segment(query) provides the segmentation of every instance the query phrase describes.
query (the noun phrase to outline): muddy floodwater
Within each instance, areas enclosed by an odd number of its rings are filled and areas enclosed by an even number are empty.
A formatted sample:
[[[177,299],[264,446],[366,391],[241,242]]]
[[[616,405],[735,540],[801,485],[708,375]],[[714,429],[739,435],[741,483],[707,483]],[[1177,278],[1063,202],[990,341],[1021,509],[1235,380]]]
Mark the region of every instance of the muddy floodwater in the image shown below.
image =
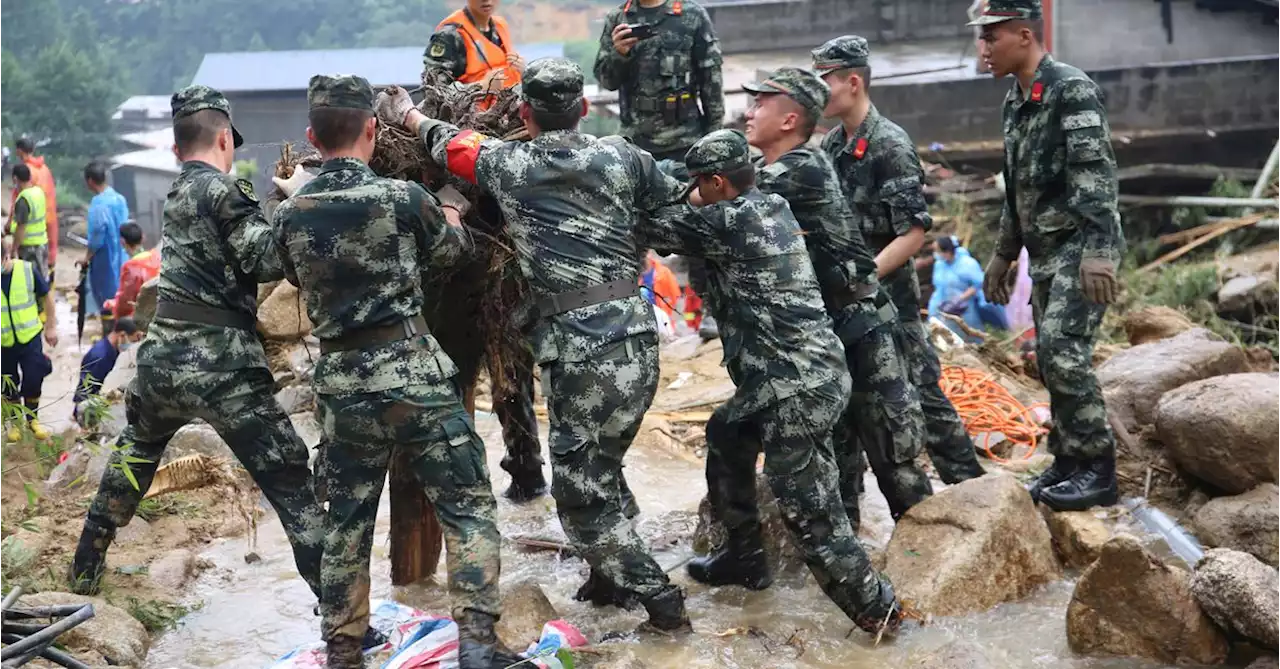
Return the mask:
[[[817,669],[903,667],[954,639],[967,639],[983,645],[997,668],[1146,669],[1164,665],[1130,659],[1075,659],[1066,646],[1064,618],[1074,581],[1061,581],[1020,602],[1002,605],[982,614],[933,620],[875,648],[870,637],[858,631],[847,637],[852,625],[809,579],[784,578],[767,591],[756,593],[735,587],[711,589],[690,581],[680,565],[692,554],[687,541],[696,523],[695,509],[706,488],[702,470],[696,463],[656,448],[639,446],[628,455],[626,473],[642,507],[641,533],[647,537],[678,536],[682,541],[655,554],[660,563],[671,568],[674,580],[686,588],[695,634],[685,639],[649,641],[633,645],[636,655],[652,667],[765,667]],[[152,669],[175,667],[237,669],[266,666],[293,647],[318,638],[319,620],[311,613],[315,602],[304,582],[296,576],[287,544],[277,521],[271,516],[261,522],[256,546],[262,561],[246,565],[247,539],[236,537],[211,546],[202,554],[217,566],[203,573],[191,596],[203,604],[177,628],[157,639],[145,665]],[[505,542],[502,582],[536,579],[560,614],[578,627],[594,642],[609,631],[632,629],[644,614],[594,607],[571,600],[587,571],[583,561],[544,552],[531,553]],[[372,560],[373,593],[437,613],[448,613],[448,597],[437,584],[394,589],[389,582],[388,539],[389,505],[383,497]],[[503,535],[563,536],[549,499],[518,507],[500,498],[499,516]],[[868,543],[883,545],[892,529],[886,508],[872,481],[865,496]],[[496,489],[504,489],[508,478],[498,468],[502,444],[500,428],[491,414],[479,413],[476,425],[487,443]],[[762,635],[723,634],[731,629],[757,627]],[[443,559],[436,581],[444,581]],[[785,645],[795,634],[802,642]]]

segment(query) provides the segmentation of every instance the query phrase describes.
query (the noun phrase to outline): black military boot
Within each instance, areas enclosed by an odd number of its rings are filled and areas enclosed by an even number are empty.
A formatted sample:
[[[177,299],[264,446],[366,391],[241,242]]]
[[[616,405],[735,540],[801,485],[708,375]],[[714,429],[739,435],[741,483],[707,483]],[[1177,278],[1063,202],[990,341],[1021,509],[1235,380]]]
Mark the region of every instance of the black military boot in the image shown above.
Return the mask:
[[[336,636],[326,642],[326,669],[364,669],[364,664],[363,654],[361,648],[361,640],[347,636]]]
[[[105,570],[105,558],[107,550],[117,533],[114,528],[105,527],[86,519],[74,557],[69,576],[69,584],[72,592],[82,595],[93,595],[99,592],[102,576]]]
[[[504,648],[498,640],[495,630],[496,617],[482,612],[468,609],[455,621],[459,627],[459,669],[502,669],[521,662],[522,658]]]
[[[686,568],[689,575],[698,582],[713,586],[740,585],[752,590],[762,590],[768,588],[773,580],[763,544],[760,525],[730,532],[728,540],[721,551],[713,555],[692,560]]]
[[[872,634],[879,634],[882,629],[888,634],[896,632],[902,621],[903,614],[890,581],[884,576],[880,574],[873,574],[876,584],[870,593],[870,598],[864,601],[859,613],[851,618],[860,629]]]
[[[632,609],[639,604],[639,600],[635,593],[619,587],[610,579],[592,568],[587,580],[574,595],[574,599],[581,602],[588,601],[597,606],[614,606],[625,609]]]
[[[541,468],[521,472],[513,473],[511,483],[504,493],[505,497],[515,503],[522,503],[534,500],[546,494],[547,490],[547,484]]]
[[[1072,476],[1079,465],[1079,461],[1074,457],[1063,455],[1056,456],[1051,466],[1025,487],[1034,502],[1039,502],[1043,491],[1047,488],[1053,486],[1066,480]]]
[[[1043,489],[1040,493],[1040,501],[1054,511],[1082,511],[1098,506],[1110,506],[1116,504],[1119,499],[1114,456],[1108,455],[1083,462],[1072,476],[1061,482]]]
[[[650,618],[637,628],[637,633],[648,634],[655,633],[668,636],[693,632],[686,610],[683,591],[678,586],[672,585],[657,595],[641,600]]]

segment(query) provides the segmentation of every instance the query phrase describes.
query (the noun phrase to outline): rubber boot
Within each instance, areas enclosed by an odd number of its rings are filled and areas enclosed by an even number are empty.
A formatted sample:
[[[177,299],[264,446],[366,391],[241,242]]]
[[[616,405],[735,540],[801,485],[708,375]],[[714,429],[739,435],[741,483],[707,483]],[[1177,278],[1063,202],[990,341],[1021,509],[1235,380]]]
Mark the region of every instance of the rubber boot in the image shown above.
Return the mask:
[[[1039,502],[1043,491],[1047,488],[1053,486],[1066,480],[1072,476],[1079,465],[1079,461],[1074,457],[1063,455],[1056,456],[1051,466],[1025,487],[1034,502]]]
[[[1110,506],[1116,504],[1119,499],[1114,456],[1109,455],[1087,461],[1068,479],[1042,490],[1040,494],[1040,501],[1054,511],[1082,511],[1098,506]]]
[[[502,647],[495,632],[496,617],[482,612],[468,609],[455,621],[459,627],[459,669],[504,669],[514,664],[520,663],[523,659]]]
[[[539,468],[524,472],[513,474],[511,484],[504,493],[505,497],[515,503],[522,503],[531,501],[547,494],[547,484],[541,468]]]
[[[47,428],[40,424],[37,420],[33,419],[28,423],[33,436],[37,440],[44,441],[49,439],[51,435]]]
[[[872,597],[865,604],[857,615],[852,617],[855,624],[861,629],[872,634],[880,634],[882,629],[887,635],[896,632],[902,621],[903,614],[890,581],[881,574],[876,574],[878,590],[872,593]]]
[[[634,609],[639,603],[638,597],[634,593],[619,587],[610,579],[592,568],[587,580],[574,595],[574,600],[582,602],[588,601],[597,606],[614,606],[625,609]]]
[[[364,669],[364,659],[361,647],[361,639],[346,636],[336,636],[326,642],[326,669]]]
[[[105,559],[106,553],[116,534],[116,529],[101,526],[94,522],[86,519],[73,560],[69,576],[69,584],[72,592],[82,595],[93,595],[99,592],[102,576],[105,570]]]
[[[646,634],[656,633],[668,636],[693,632],[686,610],[683,591],[677,586],[671,585],[666,590],[641,601],[650,618],[637,628],[637,633]]]
[[[710,341],[719,338],[718,325],[713,317],[709,314],[703,316],[698,332],[699,336],[702,341]]]
[[[727,543],[721,551],[711,556],[693,559],[687,566],[687,572],[695,581],[712,586],[740,585],[752,590],[762,590],[768,588],[773,580],[763,543],[759,524],[753,527],[741,529],[730,533]]]

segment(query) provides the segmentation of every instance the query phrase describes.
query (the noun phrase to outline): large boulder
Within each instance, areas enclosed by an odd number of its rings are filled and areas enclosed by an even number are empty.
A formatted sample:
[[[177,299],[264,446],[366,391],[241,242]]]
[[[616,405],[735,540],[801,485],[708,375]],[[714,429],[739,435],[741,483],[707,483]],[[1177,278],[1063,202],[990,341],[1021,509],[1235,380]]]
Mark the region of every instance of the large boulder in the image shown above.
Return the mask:
[[[196,453],[216,458],[232,459],[234,455],[226,443],[209,424],[202,422],[194,422],[186,425],[178,430],[168,444],[161,460],[161,466],[178,458]]]
[[[1042,505],[1041,510],[1051,534],[1055,551],[1064,566],[1070,568],[1083,568],[1093,563],[1100,555],[1102,547],[1110,537],[1110,532],[1102,521],[1092,511],[1077,511],[1055,512]]]
[[[19,601],[17,608],[92,603],[95,616],[59,636],[58,643],[73,654],[89,656],[95,653],[105,659],[109,666],[142,667],[149,649],[150,637],[144,626],[125,611],[110,604],[102,599],[87,597],[61,592],[44,592],[23,596]]]
[[[798,573],[807,568],[782,519],[781,512],[766,477],[760,473],[756,479],[756,499],[759,506],[765,550],[770,564],[778,573]],[[692,544],[694,551],[706,555],[714,552],[727,541],[727,533],[723,525],[714,518],[709,500],[704,497],[699,506],[698,513],[699,517]]]
[[[887,548],[886,570],[899,596],[924,614],[953,615],[986,610],[1000,603],[1020,599],[1038,587],[1061,577],[1048,528],[1021,484],[1010,475],[990,474],[951,486],[911,508],[898,522]]]
[[[1192,522],[1192,526],[1197,537],[1208,546],[1234,549],[1248,553],[1274,567],[1280,563],[1278,544],[1280,540],[1280,491],[1276,484],[1265,483],[1242,495],[1215,498],[1207,502],[1195,512]]]
[[[136,325],[141,331],[146,331],[155,314],[158,298],[158,287],[159,277],[157,276],[144,283],[141,287],[135,306],[134,319]]]
[[[1243,552],[1220,548],[1210,550],[1198,564],[1191,580],[1191,591],[1197,604],[1222,628],[1241,636],[1262,647],[1278,650],[1277,638],[1280,633],[1280,580],[1275,569],[1263,563],[1253,556]]]
[[[502,596],[502,613],[495,630],[503,644],[514,650],[523,650],[532,642],[538,641],[544,624],[560,617],[538,584],[530,579],[503,587]]]
[[[186,585],[195,574],[197,561],[196,556],[193,552],[187,549],[178,548],[170,551],[153,561],[148,567],[148,580],[162,590],[176,592]]]
[[[261,304],[258,309],[258,329],[268,340],[291,341],[300,339],[310,333],[312,325],[307,315],[305,302],[297,287],[286,281],[279,284],[271,294]]]
[[[1248,319],[1269,309],[1274,310],[1280,290],[1274,268],[1270,272],[1255,274],[1235,276],[1227,279],[1219,290],[1217,296],[1217,312],[1225,317],[1232,317]]]
[[[1098,381],[1103,389],[1107,406],[1130,433],[1137,433],[1141,427],[1154,423],[1156,404],[1164,393],[1187,383],[1214,376],[1248,371],[1248,360],[1240,348],[1223,341],[1205,329],[1197,328],[1166,339],[1119,351],[1096,369]]]
[[[1228,494],[1241,494],[1265,482],[1276,482],[1280,476],[1280,452],[1276,449],[1280,438],[1280,387],[1276,374],[1249,373],[1221,376],[1190,383],[1167,393],[1160,399],[1156,412],[1157,435],[1169,455],[1182,469]]]
[[[1081,575],[1067,610],[1067,637],[1070,648],[1077,653],[1144,657],[1167,663],[1219,664],[1225,660],[1229,649],[1226,637],[1202,611],[1191,594],[1189,573],[1169,567],[1145,549],[1137,539],[1127,535],[1118,535],[1106,543],[1099,558]]]
[[[1181,312],[1165,306],[1148,306],[1128,313],[1124,316],[1123,327],[1130,344],[1136,346],[1173,337],[1183,332],[1193,329],[1195,325]]]

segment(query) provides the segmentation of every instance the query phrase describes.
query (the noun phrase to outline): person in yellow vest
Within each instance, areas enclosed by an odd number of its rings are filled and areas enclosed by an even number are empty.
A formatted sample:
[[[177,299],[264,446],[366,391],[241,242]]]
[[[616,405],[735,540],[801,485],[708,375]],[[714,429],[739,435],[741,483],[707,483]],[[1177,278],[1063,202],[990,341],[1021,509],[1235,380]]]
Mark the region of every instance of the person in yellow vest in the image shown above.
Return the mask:
[[[52,292],[46,279],[36,269],[33,263],[17,258],[13,239],[7,236],[3,240],[3,271],[0,277],[0,321],[2,332],[0,366],[3,377],[3,399],[6,404],[22,404],[33,435],[40,440],[49,439],[49,433],[36,419],[39,406],[43,380],[52,370],[51,362],[42,349],[40,334],[44,331],[44,339],[51,348],[57,346],[56,321]],[[22,436],[18,426],[11,424],[7,437],[9,441],[16,441]],[[41,307],[47,315],[47,323],[42,323],[40,317]]]
[[[515,46],[505,20],[495,14],[497,0],[467,0],[466,7],[455,11],[439,23],[424,53],[424,73],[440,73],[453,80],[466,84],[480,83],[490,90],[512,87],[520,83],[525,66],[523,58],[514,50]]]
[[[47,202],[45,193],[34,181],[30,168],[24,164],[14,165],[12,177],[18,192],[7,233],[13,236],[17,257],[33,264],[43,280],[49,282],[49,240],[47,224]]]

